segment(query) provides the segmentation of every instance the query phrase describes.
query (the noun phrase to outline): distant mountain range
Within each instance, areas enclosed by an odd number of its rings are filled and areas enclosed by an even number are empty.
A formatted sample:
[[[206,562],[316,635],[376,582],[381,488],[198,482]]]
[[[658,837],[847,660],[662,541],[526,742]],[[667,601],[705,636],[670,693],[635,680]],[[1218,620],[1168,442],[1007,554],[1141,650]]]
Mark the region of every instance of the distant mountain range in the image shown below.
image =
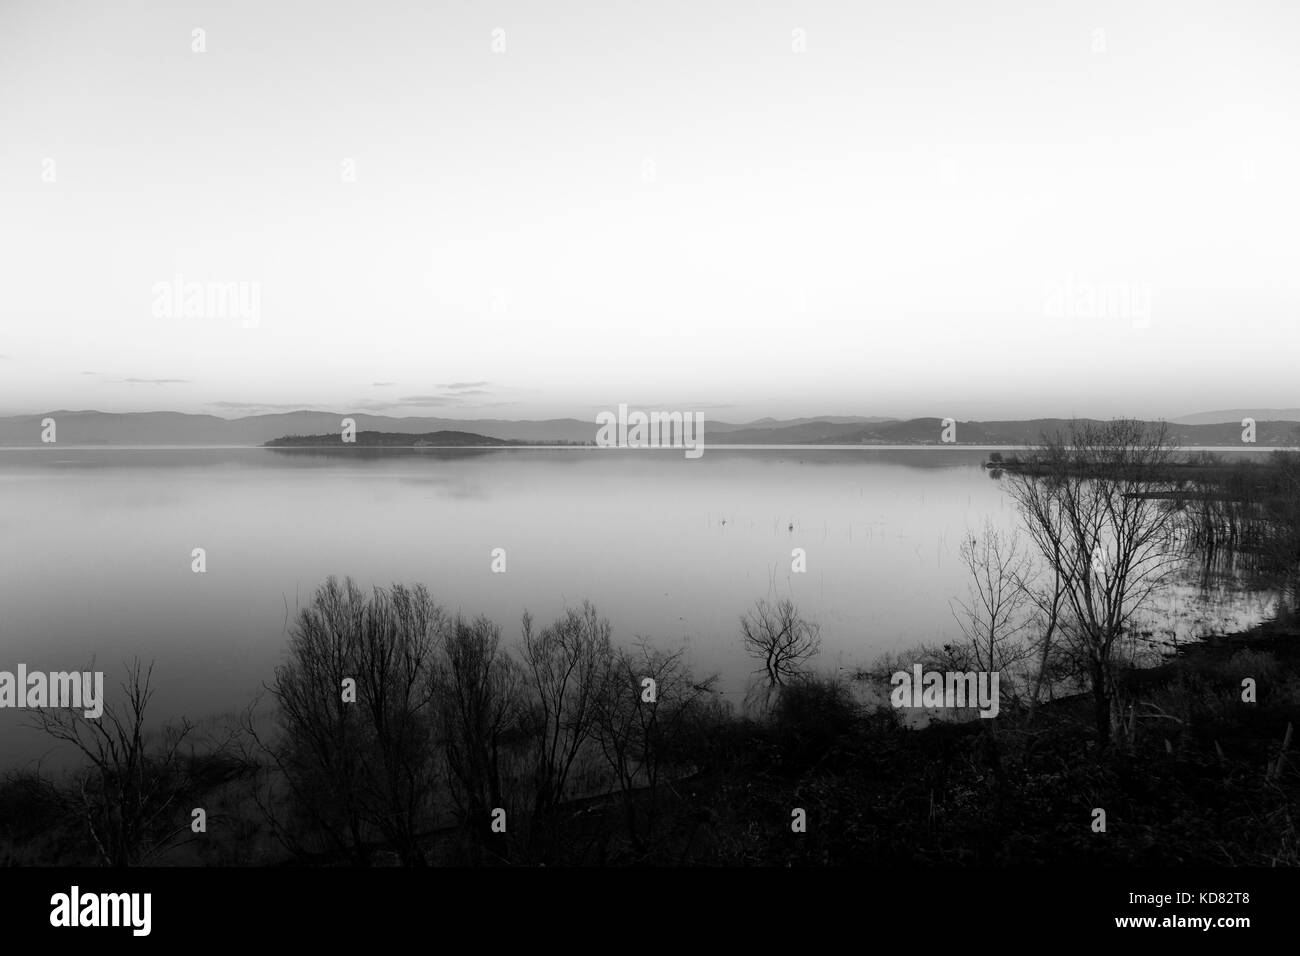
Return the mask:
[[[1223,423],[1239,423],[1245,418],[1253,418],[1257,422],[1266,420],[1271,421],[1300,421],[1300,408],[1274,409],[1257,408],[1255,409],[1239,409],[1212,411],[1179,417],[1170,421],[1177,424],[1192,425]]]
[[[705,444],[836,444],[840,445],[883,444],[940,444],[944,421],[938,418],[919,418],[903,421],[891,421],[869,425],[835,425],[821,420],[794,426],[759,428],[748,427],[719,434],[711,433],[706,421]],[[954,438],[957,444],[990,445],[1024,445],[1037,443],[1045,435],[1065,430],[1070,423],[1068,419],[1035,419],[1023,421],[962,421],[956,423]],[[1173,441],[1183,445],[1235,446],[1242,444],[1242,428],[1239,417],[1235,423],[1188,425],[1168,423]],[[1300,445],[1300,421],[1261,421],[1256,422],[1256,443],[1260,445]]]
[[[362,414],[313,411],[309,410],[226,419],[215,416],[165,412],[137,413],[112,413],[64,410],[32,416],[0,418],[0,445],[39,445],[42,418],[55,418],[59,444],[148,445],[261,445],[274,439],[295,435],[308,436],[340,432],[343,417],[354,419],[357,430],[418,435],[441,431],[469,432],[495,439],[511,441],[592,441],[597,426],[574,419],[559,419],[538,421],[462,420],[427,417],[394,417]]]
[[[595,422],[570,418],[542,420],[454,419],[435,417],[402,417],[308,410],[225,419],[218,416],[169,412],[127,413],[58,410],[35,415],[0,418],[0,446],[40,444],[41,421],[48,416],[56,419],[58,443],[85,445],[260,445],[280,437],[338,434],[343,417],[353,418],[358,430],[416,435],[442,431],[468,432],[503,441],[592,443],[598,430]],[[796,418],[788,420],[764,419],[746,424],[706,421],[706,437],[754,427],[777,428],[806,426],[819,422],[862,426],[894,420],[885,418],[836,416],[825,419]]]
[[[61,410],[35,415],[0,418],[0,446],[39,446],[44,418],[55,418],[59,445],[259,445],[293,436],[339,435],[343,417],[354,418],[358,431],[410,437],[411,444],[434,433],[457,432],[490,440],[482,443],[592,443],[597,433],[596,423],[570,418],[530,421],[381,416],[305,410],[232,419],[172,412],[124,413]],[[829,416],[824,418],[766,419],[741,424],[705,420],[704,445],[749,444],[939,444],[943,430],[941,418],[892,419],[876,417]],[[1175,439],[1183,445],[1241,445],[1243,417],[1256,419],[1256,442],[1260,445],[1300,445],[1300,410],[1235,410],[1197,414],[1169,424]],[[958,421],[955,436],[958,444],[1001,445],[1031,444],[1069,424],[1067,419],[1048,418],[1019,421]],[[1202,421],[1217,416],[1220,422]]]

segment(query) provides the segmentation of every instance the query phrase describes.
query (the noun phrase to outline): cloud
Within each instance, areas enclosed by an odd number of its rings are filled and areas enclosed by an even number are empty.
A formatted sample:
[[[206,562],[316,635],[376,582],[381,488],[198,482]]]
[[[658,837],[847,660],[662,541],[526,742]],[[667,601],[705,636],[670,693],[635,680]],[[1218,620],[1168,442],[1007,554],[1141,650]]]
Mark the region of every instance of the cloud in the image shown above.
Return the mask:
[[[484,381],[458,382],[436,384],[434,388],[444,390],[438,394],[426,394],[401,396],[398,400],[398,404],[438,406],[452,404],[463,404],[463,399],[470,396],[490,395],[491,391],[481,388],[492,383]]]
[[[150,378],[127,377],[129,378],[109,380],[108,384],[151,384],[155,385],[174,384],[188,384],[191,380],[160,378],[156,379]],[[95,371],[82,371],[80,375],[87,376],[104,377],[107,373]]]
[[[483,403],[474,400],[477,396],[492,395],[491,391],[470,387],[481,383],[462,382],[450,384],[457,386],[455,391],[427,394],[414,394],[391,398],[360,398],[344,404],[351,410],[381,413],[408,407],[435,407],[456,406],[489,407],[500,405],[517,405],[518,402]],[[319,410],[322,406],[310,403],[283,404],[248,401],[213,401],[205,403],[210,408],[247,412],[276,411]],[[395,382],[375,382],[372,387],[385,387],[399,384]],[[328,407],[333,408],[339,406],[339,402],[331,402]],[[438,385],[434,388],[450,388],[451,386]],[[172,380],[157,380],[163,382]]]
[[[456,400],[456,396],[440,395],[414,395],[399,397],[398,404],[421,405],[438,405],[453,404]]]
[[[205,403],[211,407],[235,410],[263,409],[284,410],[311,410],[316,407],[311,403],[283,404],[249,402],[218,401]]]
[[[469,388],[470,383],[457,383],[463,387],[455,391],[441,394],[406,395],[399,398],[396,403],[406,405],[428,405],[433,406],[466,404],[465,399],[472,396],[489,395],[493,393],[488,390]],[[435,386],[440,388],[445,386]]]

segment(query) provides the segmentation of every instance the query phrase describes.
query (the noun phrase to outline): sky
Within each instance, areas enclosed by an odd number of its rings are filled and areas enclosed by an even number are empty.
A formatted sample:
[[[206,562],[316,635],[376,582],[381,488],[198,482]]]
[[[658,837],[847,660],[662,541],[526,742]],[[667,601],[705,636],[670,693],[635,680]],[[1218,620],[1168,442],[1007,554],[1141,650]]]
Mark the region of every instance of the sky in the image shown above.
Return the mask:
[[[83,408],[246,414],[297,407],[466,418],[583,416],[624,403],[703,412],[723,420],[820,415],[952,416],[963,420],[1071,415],[1169,417],[1215,408],[1295,406],[1300,331],[1300,7],[1292,2],[757,2],[725,0],[634,2],[214,2],[2,0],[0,25],[0,415]]]

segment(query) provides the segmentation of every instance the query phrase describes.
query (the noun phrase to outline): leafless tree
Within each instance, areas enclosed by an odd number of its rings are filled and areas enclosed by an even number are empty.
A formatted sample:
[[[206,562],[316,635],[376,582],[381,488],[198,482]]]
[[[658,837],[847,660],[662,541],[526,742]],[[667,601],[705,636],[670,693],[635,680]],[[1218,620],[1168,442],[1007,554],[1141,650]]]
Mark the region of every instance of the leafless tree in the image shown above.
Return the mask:
[[[434,697],[436,683],[435,654],[443,635],[446,616],[421,584],[412,588],[399,584],[387,589],[375,589],[367,603],[357,655],[357,704],[363,707],[366,717],[362,797],[367,815],[405,865],[424,865],[426,861],[420,837],[431,826],[438,773],[434,744],[436,739]]]
[[[1057,527],[1055,535],[1048,536],[1054,541],[1052,556],[1047,559],[1046,573],[1041,577],[1033,572],[1022,581],[1023,588],[1037,609],[1037,620],[1041,628],[1037,641],[1037,661],[1034,674],[1034,681],[1029,700],[1027,719],[1032,723],[1047,684],[1056,647],[1054,640],[1061,629],[1068,581],[1067,573],[1060,558],[1061,527]],[[1060,521],[1059,511],[1051,520]]]
[[[41,709],[33,714],[32,724],[58,740],[72,744],[90,763],[80,775],[74,800],[83,817],[98,854],[106,865],[120,867],[143,864],[164,850],[181,842],[179,838],[189,831],[190,821],[178,803],[190,786],[189,761],[181,749],[193,732],[193,724],[184,719],[163,729],[152,748],[145,727],[145,714],[153,695],[151,663],[145,670],[138,658],[128,665],[121,705],[105,704],[100,718],[88,718],[79,710]]]
[[[523,615],[521,655],[525,683],[531,698],[528,717],[529,729],[535,740],[535,786],[534,817],[540,820],[563,800],[570,774],[592,731],[602,682],[613,654],[609,620],[599,617],[590,602],[584,602],[581,609],[570,609],[551,625],[534,633],[530,614]]]
[[[681,730],[699,707],[711,699],[716,679],[696,680],[683,660],[683,650],[665,653],[642,641],[632,648],[618,651],[611,661],[597,706],[595,736],[622,795],[628,834],[637,849],[642,851],[655,830],[658,791],[665,769],[671,766]],[[644,827],[640,825],[637,809],[638,798],[645,804]]]
[[[289,636],[288,662],[278,668],[269,689],[278,707],[280,739],[264,743],[250,719],[244,727],[274,764],[292,793],[292,805],[310,828],[319,832],[353,864],[364,865],[371,861],[360,791],[364,774],[361,755],[364,721],[354,705],[343,701],[341,691],[345,679],[355,679],[365,596],[349,578],[344,585],[331,576],[315,593],[308,607],[300,609]],[[283,833],[286,829],[272,821],[273,827]],[[276,801],[268,797],[267,806],[273,809]]]
[[[485,617],[468,620],[458,616],[446,634],[445,659],[438,683],[445,751],[452,782],[451,793],[462,822],[468,825],[481,844],[488,833],[491,811],[499,807],[509,809],[504,781],[512,738],[517,737],[523,713],[522,672],[517,663],[500,647],[500,628]]]
[[[741,625],[743,644],[750,656],[760,660],[769,691],[777,689],[803,673],[804,665],[821,649],[820,628],[815,622],[802,616],[789,598],[783,598],[774,605],[759,599],[753,611],[741,617]]]
[[[1085,668],[1092,688],[1097,731],[1102,744],[1108,744],[1121,719],[1120,689],[1116,681],[1116,643],[1136,613],[1173,568],[1179,556],[1174,538],[1178,513],[1165,499],[1174,488],[1169,467],[1175,450],[1165,426],[1123,419],[1104,423],[1075,420],[1065,434],[1049,437],[1022,463],[1009,471],[1010,487],[1032,541],[1057,574],[1071,625],[1065,631]]]
[[[438,771],[434,762],[434,655],[445,617],[424,588],[399,586],[365,595],[350,578],[342,585],[332,576],[315,594],[309,606],[300,610],[290,635],[289,660],[278,668],[270,690],[278,705],[282,734],[276,743],[263,743],[249,718],[244,729],[271,759],[292,791],[296,808],[336,849],[357,865],[370,862],[370,832],[379,831],[405,864],[418,865],[425,861],[418,836],[428,827]],[[344,699],[344,680],[355,681],[355,700]]]
[[[976,669],[988,672],[1011,672],[1029,655],[1030,649],[1024,637],[1032,622],[1029,612],[1032,601],[1027,582],[1032,573],[1030,558],[1021,548],[1017,537],[1002,533],[987,520],[981,534],[968,533],[960,546],[960,555],[969,572],[970,581],[968,598],[954,600],[953,614],[962,632]]]

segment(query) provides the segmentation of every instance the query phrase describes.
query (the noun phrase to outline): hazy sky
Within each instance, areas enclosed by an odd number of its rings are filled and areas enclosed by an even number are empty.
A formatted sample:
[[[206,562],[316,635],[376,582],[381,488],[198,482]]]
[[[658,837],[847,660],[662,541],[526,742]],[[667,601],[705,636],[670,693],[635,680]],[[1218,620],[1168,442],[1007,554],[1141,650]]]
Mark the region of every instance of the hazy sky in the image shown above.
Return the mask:
[[[1300,327],[1300,10],[1295,2],[740,2],[241,2],[70,2],[2,0],[0,25],[0,415],[64,408],[246,412],[281,406],[477,417],[550,417],[629,403],[702,410],[724,420],[822,413],[973,418],[1129,414],[1166,417],[1215,407],[1296,406]],[[225,286],[243,294],[244,313],[215,296]]]

